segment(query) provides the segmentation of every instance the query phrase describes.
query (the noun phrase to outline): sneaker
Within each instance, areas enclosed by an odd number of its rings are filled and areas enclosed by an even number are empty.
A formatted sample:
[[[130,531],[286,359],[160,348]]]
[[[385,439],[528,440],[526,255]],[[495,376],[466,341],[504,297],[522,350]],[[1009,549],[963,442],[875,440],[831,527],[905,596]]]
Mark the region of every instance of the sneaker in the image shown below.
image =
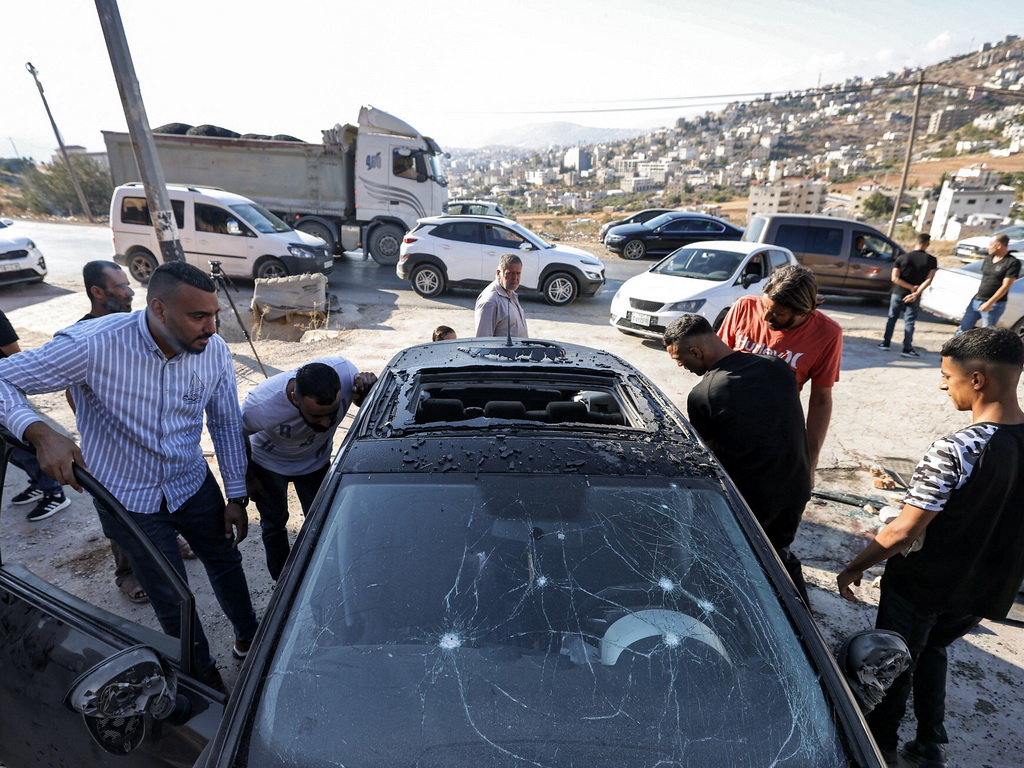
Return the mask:
[[[232,654],[234,658],[241,660],[245,659],[251,647],[252,641],[251,638],[247,640],[235,640],[232,650]]]
[[[908,762],[920,768],[944,768],[947,764],[944,745],[937,743],[920,741],[915,739],[902,747],[901,754]]]
[[[69,506],[71,500],[62,492],[50,494],[45,494],[32,511],[28,513],[27,518],[28,522],[36,522],[46,519]]]
[[[12,505],[21,505],[38,502],[44,495],[42,490],[30,487],[16,495],[11,500]]]
[[[877,346],[881,349],[886,351],[890,350],[890,343],[886,342],[882,341],[884,342],[880,342]]]
[[[912,348],[906,349],[901,352],[901,357],[912,358],[919,358],[922,356],[917,351]]]

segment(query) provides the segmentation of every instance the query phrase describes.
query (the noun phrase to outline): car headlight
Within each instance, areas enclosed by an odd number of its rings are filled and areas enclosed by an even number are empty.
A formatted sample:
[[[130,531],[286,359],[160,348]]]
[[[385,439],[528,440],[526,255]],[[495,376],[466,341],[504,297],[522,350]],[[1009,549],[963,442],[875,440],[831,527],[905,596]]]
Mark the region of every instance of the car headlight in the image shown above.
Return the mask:
[[[600,280],[602,276],[601,273],[597,272],[588,271],[584,271],[584,275],[591,280]]]
[[[696,313],[706,304],[706,299],[699,299],[697,300],[688,300],[669,304],[663,307],[662,311],[674,311],[690,313]]]
[[[320,254],[301,246],[293,245],[289,245],[288,250],[293,257],[302,258],[320,258]]]
[[[619,242],[625,239],[622,235],[611,234],[605,236],[605,242]]]

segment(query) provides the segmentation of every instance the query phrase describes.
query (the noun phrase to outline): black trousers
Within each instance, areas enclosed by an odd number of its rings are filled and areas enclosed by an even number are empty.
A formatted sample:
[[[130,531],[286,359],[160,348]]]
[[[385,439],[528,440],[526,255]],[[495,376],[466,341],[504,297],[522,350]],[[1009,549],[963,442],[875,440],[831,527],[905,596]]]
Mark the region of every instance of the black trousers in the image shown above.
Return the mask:
[[[250,462],[249,473],[257,481],[254,486],[261,486],[261,492],[257,493],[254,487],[252,499],[259,512],[262,538],[265,550],[268,570],[273,580],[278,580],[290,552],[290,544],[286,525],[289,518],[287,495],[288,484],[293,483],[304,515],[307,513],[329,468],[328,463],[310,473],[294,476],[287,476],[262,467],[254,462]]]

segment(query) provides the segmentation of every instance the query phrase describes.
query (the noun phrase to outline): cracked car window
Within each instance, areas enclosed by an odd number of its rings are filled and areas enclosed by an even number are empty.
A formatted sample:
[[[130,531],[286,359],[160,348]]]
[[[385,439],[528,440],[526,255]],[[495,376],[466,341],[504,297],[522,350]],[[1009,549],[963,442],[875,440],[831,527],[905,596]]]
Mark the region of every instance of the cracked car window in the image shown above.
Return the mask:
[[[664,478],[599,478],[580,475],[430,475],[412,473],[343,478],[267,672],[247,735],[249,765],[296,764],[307,766],[816,766],[848,766],[831,710],[804,650],[724,497],[710,483]]]

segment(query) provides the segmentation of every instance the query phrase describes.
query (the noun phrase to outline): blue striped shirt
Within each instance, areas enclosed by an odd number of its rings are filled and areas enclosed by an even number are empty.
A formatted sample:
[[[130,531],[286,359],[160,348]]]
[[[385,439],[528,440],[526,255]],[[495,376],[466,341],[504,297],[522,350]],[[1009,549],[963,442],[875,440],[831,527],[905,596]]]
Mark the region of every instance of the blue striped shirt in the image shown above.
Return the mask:
[[[223,339],[215,334],[201,354],[180,353],[169,359],[162,353],[147,326],[146,309],[131,313],[117,313],[65,328],[43,347],[0,360],[0,421],[20,439],[28,425],[41,420],[28,404],[25,395],[74,388],[82,453],[91,473],[130,511],[146,513],[158,512],[163,498],[173,512],[200,488],[208,469],[200,444],[204,411],[228,497],[245,495],[246,456],[232,355]]]

